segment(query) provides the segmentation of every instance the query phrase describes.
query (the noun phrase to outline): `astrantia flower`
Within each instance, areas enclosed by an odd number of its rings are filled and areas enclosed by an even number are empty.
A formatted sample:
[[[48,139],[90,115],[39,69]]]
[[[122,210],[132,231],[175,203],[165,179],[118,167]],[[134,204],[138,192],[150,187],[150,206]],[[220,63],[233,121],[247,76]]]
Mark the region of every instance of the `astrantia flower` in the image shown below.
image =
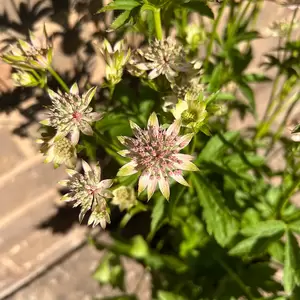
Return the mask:
[[[91,210],[91,214],[88,223],[94,226],[100,224],[102,228],[106,228],[106,223],[110,223],[107,205],[107,199],[112,198],[112,193],[109,189],[113,183],[112,179],[101,180],[101,170],[99,165],[97,165],[92,168],[84,161],[81,162],[84,170],[84,175],[81,174],[74,170],[66,170],[70,176],[70,179],[61,181],[58,183],[70,189],[70,192],[61,197],[63,201],[75,201],[74,207],[81,206],[81,211],[79,217],[79,221],[81,222],[88,211]]]
[[[207,110],[206,109],[206,103],[202,101],[196,100],[189,100],[187,101],[179,100],[174,109],[170,110],[176,119],[182,120],[183,125],[189,128],[193,129],[194,132],[198,132],[205,124],[204,122],[208,114]],[[207,133],[210,131],[207,131],[207,127],[205,125],[205,133]]]
[[[30,43],[22,40],[18,40],[18,43],[12,47],[10,51],[2,56],[2,59],[6,62],[12,65],[16,68],[25,69],[27,68],[45,69],[51,65],[52,59],[52,45],[48,38],[45,28],[44,29],[44,36],[39,38],[35,36],[31,31],[30,34]]]
[[[41,124],[54,127],[58,131],[57,136],[65,136],[71,134],[71,141],[75,146],[79,140],[80,131],[87,135],[93,135],[93,131],[90,124],[101,119],[102,118],[102,114],[98,112],[92,112],[92,108],[89,105],[95,93],[96,88],[92,88],[80,97],[77,84],[75,83],[71,88],[69,93],[61,93],[59,90],[58,94],[51,90],[47,90],[52,101],[52,104],[49,108],[49,117],[41,122]]]
[[[120,187],[116,189],[112,192],[113,194],[113,199],[111,203],[115,205],[119,206],[120,211],[123,211],[124,209],[128,209],[127,210],[136,205],[137,201],[135,193],[135,191],[133,188],[133,187],[124,186],[120,186]]]
[[[103,43],[99,50],[106,63],[106,78],[109,83],[115,85],[121,81],[124,67],[127,63],[130,57],[131,53],[130,49],[126,50],[123,40],[116,43],[113,48],[108,41],[104,39]]]
[[[119,138],[122,144],[126,146],[128,150],[124,150],[118,153],[132,160],[122,167],[117,174],[119,176],[127,176],[139,172],[141,173],[138,185],[138,192],[139,194],[147,188],[148,200],[150,199],[155,191],[158,183],[159,188],[166,199],[169,199],[170,190],[169,187],[169,177],[182,184],[188,186],[188,184],[182,176],[182,171],[196,171],[199,169],[191,162],[194,158],[193,156],[180,153],[180,150],[187,146],[193,137],[193,134],[187,134],[183,136],[179,136],[181,121],[177,120],[166,129],[162,128],[159,124],[156,114],[152,113],[148,121],[147,129],[143,130],[135,123],[131,122],[131,127],[135,136],[134,138],[124,137]]]
[[[177,75],[181,72],[188,72],[192,68],[191,64],[187,62],[185,53],[182,47],[176,43],[176,41],[169,37],[169,38],[162,40],[155,40],[148,46],[146,50],[137,50],[140,55],[147,61],[143,62],[136,65],[136,67],[142,70],[152,70],[148,75],[149,79],[153,79],[161,75],[165,75],[168,80],[172,82]]]
[[[64,164],[69,168],[75,168],[77,159],[77,154],[75,146],[71,144],[71,143],[67,138],[63,137],[59,139],[55,139],[55,137],[48,136],[46,135],[36,141],[37,143],[41,144],[40,152],[46,156],[44,162],[47,163],[53,162],[55,167],[61,166],[59,165]]]

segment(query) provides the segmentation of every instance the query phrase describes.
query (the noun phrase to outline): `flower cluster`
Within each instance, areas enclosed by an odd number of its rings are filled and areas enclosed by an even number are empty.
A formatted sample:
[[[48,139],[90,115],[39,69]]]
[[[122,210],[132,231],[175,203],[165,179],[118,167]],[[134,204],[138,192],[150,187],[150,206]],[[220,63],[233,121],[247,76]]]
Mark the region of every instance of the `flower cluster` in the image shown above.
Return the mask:
[[[98,112],[93,112],[93,109],[89,105],[96,91],[95,87],[90,89],[80,97],[77,83],[74,83],[71,88],[69,93],[63,93],[59,91],[56,93],[50,89],[48,92],[52,102],[48,112],[49,117],[41,122],[41,124],[55,128],[57,131],[57,137],[64,137],[70,134],[70,139],[73,145],[77,144],[79,140],[80,132],[87,135],[93,135],[93,131],[90,125],[91,123],[99,120],[102,118],[102,114]]]
[[[49,88],[48,93],[52,101],[52,105],[48,107],[48,118],[41,121],[40,123],[48,128],[37,141],[41,146],[40,151],[46,156],[45,163],[53,162],[55,167],[64,164],[70,168],[74,168],[76,164],[77,155],[75,146],[78,144],[80,136],[80,132],[87,135],[93,135],[93,131],[90,124],[102,118],[102,113],[98,112],[93,112],[93,109],[89,105],[96,91],[96,88],[91,88],[81,96],[79,95],[79,91],[77,83],[74,83],[71,88],[69,93],[63,93],[59,90],[57,94]]]
[[[38,69],[45,69],[51,66],[52,58],[52,44],[49,40],[45,28],[44,29],[44,37],[39,37],[35,36],[31,31],[30,34],[30,41],[18,40],[18,43],[11,48],[8,52],[2,55],[2,59],[7,63],[18,69],[22,69],[26,70],[31,68]]]
[[[162,40],[156,40],[152,41],[148,47],[144,50],[138,49],[137,51],[140,55],[145,61],[136,64],[136,68],[137,68],[143,71],[150,71],[147,78],[152,79],[164,74],[168,81],[173,82],[175,77],[176,77],[182,72],[184,73],[190,71],[193,67],[193,65],[187,61],[185,52],[182,46],[177,43],[176,41],[169,37],[169,38]]]
[[[61,181],[58,183],[69,188],[70,192],[61,197],[63,201],[74,201],[74,207],[81,206],[79,218],[80,223],[88,211],[91,210],[91,214],[88,220],[88,224],[94,227],[99,224],[105,229],[107,223],[110,223],[110,218],[107,204],[107,200],[113,197],[112,193],[109,189],[113,183],[112,179],[101,180],[101,170],[99,164],[92,167],[84,161],[81,162],[84,170],[84,175],[83,175],[72,169],[66,170],[70,177],[70,179]]]
[[[169,199],[170,194],[169,179],[170,177],[179,183],[188,186],[188,184],[183,177],[182,171],[196,171],[199,169],[191,162],[194,158],[193,156],[180,153],[180,150],[186,147],[193,137],[192,132],[183,136],[179,135],[181,125],[181,121],[177,120],[166,129],[159,125],[158,119],[155,113],[152,113],[148,121],[147,129],[143,130],[136,124],[131,121],[131,127],[135,136],[134,138],[126,137],[120,137],[119,140],[128,149],[119,152],[119,154],[132,160],[122,167],[117,174],[119,176],[126,176],[140,172],[140,176],[138,184],[138,193],[140,194],[147,188],[148,201],[155,192],[157,185],[165,198]]]

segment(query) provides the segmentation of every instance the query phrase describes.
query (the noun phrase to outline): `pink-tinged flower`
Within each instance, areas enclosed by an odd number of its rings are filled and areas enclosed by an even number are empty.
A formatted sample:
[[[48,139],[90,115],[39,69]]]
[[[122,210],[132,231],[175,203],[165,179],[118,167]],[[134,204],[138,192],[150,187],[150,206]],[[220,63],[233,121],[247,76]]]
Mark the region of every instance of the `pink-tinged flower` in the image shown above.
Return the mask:
[[[49,107],[49,118],[42,121],[40,123],[47,126],[51,126],[57,130],[57,138],[64,137],[70,133],[70,139],[73,145],[78,144],[80,133],[81,132],[87,135],[93,135],[93,131],[90,124],[101,119],[102,117],[102,113],[91,111],[93,110],[89,105],[96,91],[95,87],[90,89],[80,97],[77,84],[75,83],[71,88],[69,93],[61,93],[60,91],[57,93],[49,89],[48,92],[53,104]]]
[[[101,170],[99,165],[91,167],[84,161],[81,162],[84,170],[84,175],[83,175],[72,169],[68,169],[67,172],[70,176],[70,180],[63,180],[58,183],[69,188],[70,192],[61,197],[63,201],[75,201],[74,207],[81,206],[81,211],[79,217],[79,221],[81,222],[88,211],[91,210],[91,214],[88,223],[89,225],[93,224],[93,227],[100,223],[102,228],[106,228],[106,223],[110,223],[107,205],[107,199],[114,197],[109,189],[113,183],[112,179],[101,180]]]
[[[180,184],[188,186],[188,184],[182,175],[182,171],[196,171],[199,169],[191,162],[194,158],[193,156],[180,153],[180,150],[187,146],[193,137],[193,134],[187,134],[183,136],[179,135],[181,125],[180,120],[177,120],[166,129],[160,126],[156,114],[152,113],[148,121],[147,129],[143,130],[135,123],[131,122],[131,127],[135,136],[134,138],[126,137],[119,137],[120,142],[127,147],[127,150],[120,151],[119,154],[123,156],[131,159],[131,161],[122,167],[117,174],[119,176],[127,176],[139,172],[141,173],[138,185],[138,195],[147,188],[148,201],[156,190],[157,185],[165,198],[169,200],[170,191],[169,182],[169,178],[172,178]]]

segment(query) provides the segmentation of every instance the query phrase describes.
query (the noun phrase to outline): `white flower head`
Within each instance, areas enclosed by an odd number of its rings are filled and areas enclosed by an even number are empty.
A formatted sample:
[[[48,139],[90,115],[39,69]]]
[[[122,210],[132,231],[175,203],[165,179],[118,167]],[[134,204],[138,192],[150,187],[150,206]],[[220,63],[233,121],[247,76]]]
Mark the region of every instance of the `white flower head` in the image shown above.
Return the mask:
[[[41,124],[54,127],[57,131],[57,137],[64,136],[70,134],[71,141],[74,145],[78,144],[80,132],[81,132],[87,135],[93,135],[93,131],[90,124],[101,119],[102,117],[102,113],[91,111],[93,110],[89,105],[96,91],[95,87],[90,89],[80,97],[77,84],[75,83],[71,88],[69,93],[61,93],[60,91],[57,93],[49,89],[48,92],[53,104],[49,107],[49,117],[41,122]]]
[[[184,73],[189,71],[193,68],[192,64],[187,62],[186,55],[182,46],[178,44],[175,40],[170,37],[166,39],[161,40],[157,40],[152,41],[148,47],[144,50],[137,50],[138,52],[146,61],[137,64],[136,67],[142,70],[151,70],[148,75],[149,79],[153,79],[161,75],[165,75],[169,82],[173,82],[175,77],[177,77],[179,73],[183,72]]]
[[[84,170],[84,175],[81,174],[74,170],[69,169],[67,171],[70,176],[70,179],[61,181],[58,183],[69,188],[70,192],[61,197],[63,201],[75,201],[74,207],[81,206],[81,211],[79,216],[79,220],[81,223],[87,211],[91,210],[92,212],[89,218],[88,225],[93,224],[93,226],[100,224],[102,228],[106,228],[106,223],[110,223],[107,205],[107,200],[112,198],[112,193],[109,189],[113,183],[112,179],[101,180],[101,170],[99,164],[92,167],[84,161],[81,162]]]
[[[120,142],[128,148],[118,153],[121,155],[130,158],[131,161],[122,167],[117,174],[119,176],[126,176],[140,172],[141,173],[138,185],[138,194],[143,192],[147,187],[148,201],[156,190],[157,185],[165,198],[169,199],[170,192],[169,181],[169,177],[182,184],[188,186],[188,184],[182,176],[182,171],[196,171],[199,169],[191,162],[194,158],[193,156],[180,153],[180,150],[187,146],[193,137],[193,134],[187,134],[183,136],[179,135],[181,124],[180,120],[177,120],[166,129],[159,125],[158,119],[155,113],[152,113],[148,121],[147,129],[142,130],[138,125],[132,122],[130,123],[135,137],[119,137]]]

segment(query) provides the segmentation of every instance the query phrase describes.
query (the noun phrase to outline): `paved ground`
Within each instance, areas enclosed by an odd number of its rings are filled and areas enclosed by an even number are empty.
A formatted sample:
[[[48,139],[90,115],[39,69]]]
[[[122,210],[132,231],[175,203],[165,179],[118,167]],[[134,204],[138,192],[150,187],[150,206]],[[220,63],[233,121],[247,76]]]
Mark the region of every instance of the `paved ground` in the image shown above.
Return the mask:
[[[27,122],[26,116],[14,109],[9,114],[1,113],[0,118],[0,257],[0,299],[10,295],[14,290],[18,291],[7,299],[14,300],[33,300],[37,299],[50,300],[64,300],[91,299],[92,295],[107,296],[117,292],[108,287],[98,287],[97,283],[90,278],[91,274],[102,254],[89,247],[81,247],[85,239],[86,233],[86,228],[78,225],[76,221],[76,212],[58,206],[59,193],[57,189],[56,182],[65,176],[62,167],[54,171],[51,165],[43,165],[41,157],[34,144],[36,125],[30,126],[30,135],[22,138],[12,133],[13,129]],[[135,284],[143,272],[139,266],[130,261],[124,261],[129,271],[127,275],[128,289],[132,292],[136,289]],[[261,53],[265,52],[276,44],[276,39],[255,41],[255,64],[251,67],[255,68],[261,57]],[[271,3],[260,19],[260,27],[288,12],[276,8]],[[1,92],[11,90],[10,73],[8,66],[0,63],[0,88]],[[263,111],[270,88],[269,84],[264,84],[256,87],[258,111]],[[149,278],[145,276],[145,282],[137,288],[142,300],[151,299],[146,292],[149,287]],[[34,107],[36,100],[30,97],[20,105],[21,109]],[[235,129],[250,123],[250,119],[243,124],[236,118],[232,125]],[[55,64],[68,67],[68,61],[59,56]],[[57,216],[66,221],[61,224]],[[22,285],[31,282],[26,288]],[[96,76],[95,83],[100,79]],[[0,0],[0,6],[5,2]]]

